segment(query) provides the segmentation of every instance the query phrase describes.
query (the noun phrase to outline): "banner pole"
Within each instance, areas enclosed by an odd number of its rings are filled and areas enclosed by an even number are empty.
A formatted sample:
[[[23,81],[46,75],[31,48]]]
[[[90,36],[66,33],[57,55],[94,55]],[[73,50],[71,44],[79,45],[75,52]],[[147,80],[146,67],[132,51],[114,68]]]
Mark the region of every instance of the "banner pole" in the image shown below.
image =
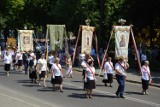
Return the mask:
[[[113,29],[111,32],[111,35],[108,43],[107,46],[103,59],[101,65],[100,71],[103,71],[102,70],[104,62],[105,59],[107,54],[110,42],[113,34]],[[98,74],[100,75],[101,72]]]
[[[73,65],[74,63],[75,58],[77,47],[79,38],[80,38],[81,26],[82,25],[80,25],[78,33],[78,36],[75,47],[75,50],[73,54]]]
[[[46,64],[48,63],[48,28],[47,26],[46,37]],[[48,76],[48,67],[46,66],[47,70],[46,73],[47,71],[47,78]]]
[[[134,36],[132,28],[132,25],[131,27],[131,36],[134,47],[136,59],[137,59],[140,72],[140,74],[142,74],[141,67],[140,58],[139,60],[137,48]]]

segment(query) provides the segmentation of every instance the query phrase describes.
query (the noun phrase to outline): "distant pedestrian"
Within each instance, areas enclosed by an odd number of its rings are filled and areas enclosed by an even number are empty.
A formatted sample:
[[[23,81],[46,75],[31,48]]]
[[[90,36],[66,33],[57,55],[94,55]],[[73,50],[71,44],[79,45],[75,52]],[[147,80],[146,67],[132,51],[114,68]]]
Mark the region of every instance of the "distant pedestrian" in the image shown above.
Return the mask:
[[[147,89],[149,88],[149,81],[153,80],[152,79],[150,72],[149,63],[149,61],[145,61],[144,64],[141,69],[142,73],[142,78],[141,76],[142,80],[142,90],[143,88],[142,94],[145,95],[145,94],[148,95]]]
[[[108,57],[108,61],[106,63],[105,61],[104,70],[104,76],[108,78],[104,78],[103,80],[103,84],[104,83],[106,87],[108,82],[109,84],[110,82],[110,87],[112,87],[113,80],[113,76],[114,70],[113,64],[111,60],[112,60],[111,57]]]
[[[125,83],[126,73],[126,69],[130,67],[129,66],[127,59],[126,62],[123,56],[122,56],[120,57],[119,57],[118,61],[115,65],[116,77],[116,79],[119,85],[117,91],[116,92],[116,96],[117,98],[122,97],[120,98],[125,98],[123,94],[124,93]]]
[[[55,91],[56,87],[55,89],[55,84],[59,84],[60,90],[60,92],[63,92],[62,81],[63,83],[63,77],[61,65],[59,63],[60,59],[58,58],[55,59],[55,64],[53,64],[51,70],[52,68],[51,82],[53,87],[53,91]]]

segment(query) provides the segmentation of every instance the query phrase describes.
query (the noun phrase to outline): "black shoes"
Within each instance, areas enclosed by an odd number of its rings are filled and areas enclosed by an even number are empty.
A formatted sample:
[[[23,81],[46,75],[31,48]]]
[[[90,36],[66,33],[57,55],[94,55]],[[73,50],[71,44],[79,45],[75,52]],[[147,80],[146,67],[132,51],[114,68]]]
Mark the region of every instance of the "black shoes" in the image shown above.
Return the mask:
[[[122,94],[120,97],[121,98],[125,98]]]

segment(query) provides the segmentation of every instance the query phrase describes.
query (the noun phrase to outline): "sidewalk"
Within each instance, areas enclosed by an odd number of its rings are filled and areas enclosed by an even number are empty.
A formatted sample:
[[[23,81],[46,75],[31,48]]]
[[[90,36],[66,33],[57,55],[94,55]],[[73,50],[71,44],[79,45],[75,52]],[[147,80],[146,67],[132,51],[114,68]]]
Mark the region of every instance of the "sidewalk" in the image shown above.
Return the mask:
[[[133,83],[137,83],[141,84],[141,78],[140,73],[138,73],[133,69],[128,69],[127,72],[127,76],[126,81],[129,82]],[[154,83],[150,84],[152,86],[160,88],[160,72],[154,72],[156,71],[152,72],[151,73]],[[74,67],[72,68],[77,71],[82,72],[82,68]],[[99,74],[100,73],[100,69],[96,69],[96,74]],[[101,76],[103,79],[103,74],[101,71]]]

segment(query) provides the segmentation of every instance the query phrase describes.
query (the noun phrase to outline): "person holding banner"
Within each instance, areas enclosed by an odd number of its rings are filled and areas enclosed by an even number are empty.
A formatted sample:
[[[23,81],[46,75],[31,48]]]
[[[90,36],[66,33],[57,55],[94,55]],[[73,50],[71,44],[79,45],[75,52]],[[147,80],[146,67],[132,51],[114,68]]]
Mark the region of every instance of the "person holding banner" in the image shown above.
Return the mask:
[[[37,68],[36,66],[37,70],[38,75],[39,73],[38,85],[41,86],[40,82],[42,77],[43,79],[43,86],[46,87],[46,72],[48,68],[47,67],[47,62],[45,58],[45,54],[42,54],[40,59],[38,61]]]
[[[95,89],[96,86],[95,81],[96,80],[95,75],[95,69],[93,65],[93,61],[90,59],[89,59],[86,69],[84,81],[86,82],[86,90],[87,92],[86,97],[87,99],[90,98],[92,99],[92,89]]]
[[[145,61],[144,64],[141,69],[142,75],[141,79],[142,81],[142,90],[143,88],[142,94],[144,95],[148,95],[148,92],[146,91],[149,87],[149,83],[152,79],[150,72],[149,63],[149,61]]]
[[[23,59],[23,51],[22,50],[16,54],[16,58],[18,62],[18,70],[22,72]]]
[[[51,70],[52,68],[51,82],[53,87],[53,91],[55,91],[55,84],[59,84],[60,89],[60,93],[61,91],[63,94],[62,81],[63,83],[63,78],[61,77],[63,77],[61,65],[59,63],[60,59],[58,58],[55,59],[55,64],[53,64]]]
[[[125,83],[126,73],[126,69],[129,68],[129,64],[128,63],[127,64],[128,60],[124,60],[126,59],[122,56],[121,55],[118,59],[118,61],[115,65],[116,77],[116,79],[119,85],[117,90],[116,93],[115,92],[117,98],[125,98],[123,94],[124,93]]]
[[[86,69],[88,64],[89,59],[93,61],[95,60],[89,55],[91,54],[86,54],[85,52],[85,58],[82,62],[81,65],[83,69],[82,75],[83,77],[83,81],[85,78]],[[86,82],[84,80],[84,84],[83,89],[86,90]]]
[[[106,63],[105,61],[104,70],[104,77],[107,77],[105,78],[104,78],[102,82],[106,85],[104,86],[107,86],[107,83],[110,83],[110,87],[112,87],[113,79],[113,73],[114,69],[113,64],[111,60],[112,60],[111,57],[108,57],[108,61]]]

